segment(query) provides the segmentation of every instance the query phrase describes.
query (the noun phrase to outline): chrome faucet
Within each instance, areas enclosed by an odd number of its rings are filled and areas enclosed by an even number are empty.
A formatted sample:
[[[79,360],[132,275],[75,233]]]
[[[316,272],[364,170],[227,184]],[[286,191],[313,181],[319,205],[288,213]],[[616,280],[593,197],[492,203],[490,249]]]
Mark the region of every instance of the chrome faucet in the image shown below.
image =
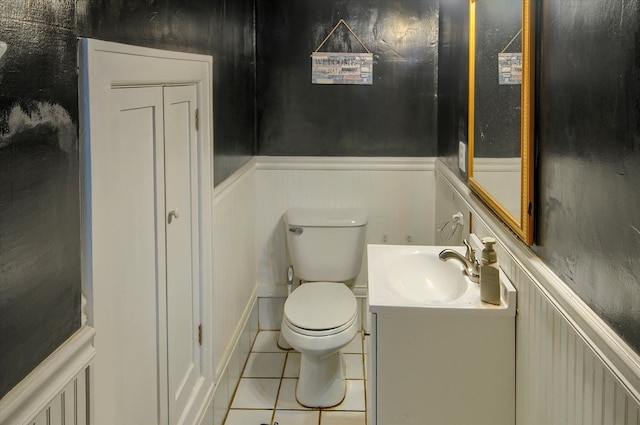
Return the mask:
[[[470,279],[472,281],[478,283],[479,281],[479,264],[475,256],[475,253],[467,240],[462,241],[466,247],[466,252],[464,256],[455,250],[449,249],[444,249],[439,255],[440,260],[445,261],[452,259],[460,261],[465,266],[464,272]]]

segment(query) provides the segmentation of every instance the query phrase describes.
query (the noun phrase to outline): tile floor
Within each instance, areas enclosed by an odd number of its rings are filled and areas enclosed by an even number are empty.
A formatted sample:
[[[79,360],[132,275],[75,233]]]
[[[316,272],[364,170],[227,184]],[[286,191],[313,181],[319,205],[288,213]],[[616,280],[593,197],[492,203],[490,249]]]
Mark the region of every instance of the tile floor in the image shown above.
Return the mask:
[[[251,425],[272,424],[276,422],[280,425],[366,425],[365,378],[364,355],[362,335],[359,333],[349,345],[342,350],[346,365],[347,393],[344,401],[336,407],[325,409],[309,409],[296,402],[295,394],[300,358],[300,352],[281,350],[277,345],[279,331],[260,331],[257,336],[246,364],[224,424],[229,425]]]

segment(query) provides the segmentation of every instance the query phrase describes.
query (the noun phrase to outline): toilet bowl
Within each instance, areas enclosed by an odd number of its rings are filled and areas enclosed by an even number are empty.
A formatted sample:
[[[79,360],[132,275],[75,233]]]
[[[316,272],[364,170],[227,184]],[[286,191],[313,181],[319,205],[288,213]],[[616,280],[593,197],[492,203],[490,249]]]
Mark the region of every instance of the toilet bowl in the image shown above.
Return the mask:
[[[368,214],[362,209],[341,209],[289,208],[283,216],[288,251],[291,261],[292,273],[302,284],[291,293],[285,302],[280,336],[287,344],[301,353],[300,371],[296,391],[296,397],[299,403],[308,407],[332,407],[342,402],[346,392],[345,367],[340,350],[352,341],[358,330],[358,311],[356,299],[349,285],[353,284],[361,268]]]
[[[290,295],[285,303],[281,331],[282,335],[290,346],[301,353],[300,371],[296,391],[297,402],[307,407],[332,407],[342,402],[346,392],[345,369],[344,361],[339,350],[349,344],[357,334],[358,326],[358,312],[356,299],[352,291],[342,283],[330,282],[311,282],[302,285]]]

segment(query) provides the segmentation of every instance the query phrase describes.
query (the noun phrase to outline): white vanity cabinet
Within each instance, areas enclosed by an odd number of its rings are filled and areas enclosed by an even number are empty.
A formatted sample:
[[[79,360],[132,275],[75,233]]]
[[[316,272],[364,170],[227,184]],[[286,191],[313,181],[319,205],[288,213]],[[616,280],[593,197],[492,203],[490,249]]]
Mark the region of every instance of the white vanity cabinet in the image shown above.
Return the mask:
[[[515,421],[515,290],[503,275],[503,305],[484,308],[463,309],[432,307],[381,306],[369,303],[370,323],[367,352],[368,382],[367,395],[368,425],[425,425],[434,424],[513,425]]]

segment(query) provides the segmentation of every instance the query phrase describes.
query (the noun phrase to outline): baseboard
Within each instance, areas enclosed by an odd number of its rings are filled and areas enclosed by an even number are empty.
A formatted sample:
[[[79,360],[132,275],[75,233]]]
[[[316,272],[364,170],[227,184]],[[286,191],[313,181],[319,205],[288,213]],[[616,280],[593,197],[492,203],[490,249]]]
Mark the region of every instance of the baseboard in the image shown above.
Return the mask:
[[[235,389],[241,376],[242,369],[248,358],[252,344],[255,339],[259,328],[258,321],[258,299],[255,295],[245,311],[241,328],[231,346],[231,350],[227,351],[228,354],[218,375],[213,393],[213,399],[204,415],[205,418],[213,418],[213,425],[222,425],[232,401]],[[202,425],[211,425],[211,422],[201,422]]]

